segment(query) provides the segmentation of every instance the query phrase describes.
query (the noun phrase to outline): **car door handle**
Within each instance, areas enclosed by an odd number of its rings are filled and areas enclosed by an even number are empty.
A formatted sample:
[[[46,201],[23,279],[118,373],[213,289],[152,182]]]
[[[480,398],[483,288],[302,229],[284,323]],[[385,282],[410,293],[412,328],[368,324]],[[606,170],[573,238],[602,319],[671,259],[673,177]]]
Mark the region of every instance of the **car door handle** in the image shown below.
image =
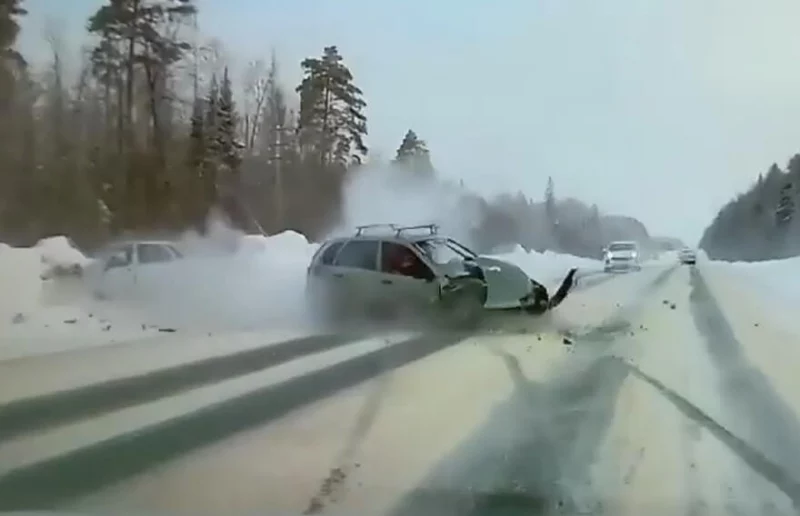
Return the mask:
[[[393,281],[388,279],[384,279],[380,281],[382,282],[380,283],[387,285],[393,284]]]
[[[341,273],[333,273],[332,276],[336,278],[343,278],[343,274]]]

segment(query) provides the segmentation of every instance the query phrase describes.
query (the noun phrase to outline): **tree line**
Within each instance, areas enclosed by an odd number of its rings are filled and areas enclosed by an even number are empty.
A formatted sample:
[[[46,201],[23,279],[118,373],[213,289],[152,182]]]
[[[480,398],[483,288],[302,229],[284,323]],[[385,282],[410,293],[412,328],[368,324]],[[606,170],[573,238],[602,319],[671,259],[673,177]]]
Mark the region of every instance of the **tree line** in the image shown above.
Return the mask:
[[[352,175],[365,172],[367,124],[365,97],[336,45],[325,47],[319,55],[301,61],[302,80],[293,90],[284,88],[276,56],[250,63],[241,78],[232,77],[218,43],[197,41],[197,0],[108,0],[87,19],[87,43],[75,80],[69,80],[59,34],[47,34],[52,56],[45,72],[34,70],[14,48],[24,11],[22,0],[0,0],[0,223],[0,242],[26,246],[45,236],[64,233],[88,248],[122,234],[156,230],[179,231],[191,228],[204,232],[210,213],[218,213],[244,231],[273,233],[290,228],[315,239],[337,223],[342,210],[343,186]],[[480,220],[473,239],[485,250],[515,242],[536,250],[551,249],[596,257],[605,240],[648,235],[637,220],[602,216],[598,209],[570,199],[557,200],[551,179],[544,199],[538,203],[518,193],[487,200],[463,190],[464,202],[477,206]],[[390,165],[400,173],[439,182],[426,142],[410,129],[401,141]]]
[[[219,58],[219,48],[194,42],[197,8],[195,0],[108,0],[87,21],[89,40],[75,84],[67,84],[62,43],[50,34],[52,56],[48,71],[38,75],[13,48],[24,11],[21,0],[2,0],[6,5],[0,12],[2,125],[0,155],[2,166],[0,197],[0,231],[5,241],[23,244],[52,233],[71,234],[77,241],[96,242],[120,233],[155,229],[176,230],[194,227],[202,231],[210,211],[218,210],[236,225],[248,229],[255,225],[267,232],[290,227],[311,235],[320,232],[335,213],[344,177],[358,166],[368,151],[364,143],[367,130],[364,99],[336,46],[325,47],[320,56],[302,60],[303,80],[292,93],[282,87],[276,59],[252,63],[239,86]],[[244,89],[240,106],[233,89]]]
[[[700,245],[712,259],[732,261],[756,261],[785,258],[800,255],[800,219],[795,215],[797,205],[800,201],[800,153],[789,160],[784,171],[775,163],[744,192],[723,206],[703,234]]]

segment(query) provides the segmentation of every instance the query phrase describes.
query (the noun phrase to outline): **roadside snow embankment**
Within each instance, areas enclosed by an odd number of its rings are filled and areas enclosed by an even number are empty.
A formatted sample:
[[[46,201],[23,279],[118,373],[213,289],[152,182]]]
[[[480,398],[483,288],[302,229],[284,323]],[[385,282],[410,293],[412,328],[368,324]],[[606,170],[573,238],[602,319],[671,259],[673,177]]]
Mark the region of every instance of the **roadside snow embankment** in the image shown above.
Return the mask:
[[[86,265],[90,260],[70,245],[69,241],[62,236],[43,239],[32,248],[16,248],[0,243],[0,290],[3,294],[0,298],[0,317],[4,318],[13,317],[17,314],[39,309],[43,290],[43,281],[58,274],[54,271],[63,271]]]
[[[602,261],[547,251],[543,253],[525,251],[519,244],[511,252],[495,255],[496,258],[510,262],[518,266],[532,278],[545,284],[559,284],[570,268],[578,268],[578,278],[587,273],[602,272]]]
[[[794,303],[800,302],[800,257],[786,259],[757,262],[712,262],[713,267],[719,269],[736,273],[739,277],[743,277],[754,286],[758,287],[762,292],[766,290],[769,297],[777,297],[781,302]]]

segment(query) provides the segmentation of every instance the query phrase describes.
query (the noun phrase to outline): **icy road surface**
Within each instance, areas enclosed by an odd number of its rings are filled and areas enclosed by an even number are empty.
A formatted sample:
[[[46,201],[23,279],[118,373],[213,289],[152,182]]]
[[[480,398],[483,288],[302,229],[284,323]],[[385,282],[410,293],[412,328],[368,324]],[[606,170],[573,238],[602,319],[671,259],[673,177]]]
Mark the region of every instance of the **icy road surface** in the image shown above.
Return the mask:
[[[766,310],[766,303],[730,270],[703,262],[696,268],[666,264],[619,276],[593,275],[551,316],[537,320],[524,317],[495,317],[480,334],[305,335],[301,332],[211,335],[157,334],[104,347],[92,347],[0,361],[0,510],[45,509],[114,513],[259,514],[377,514],[398,515],[599,514],[640,515],[796,514],[800,503],[800,323]]]

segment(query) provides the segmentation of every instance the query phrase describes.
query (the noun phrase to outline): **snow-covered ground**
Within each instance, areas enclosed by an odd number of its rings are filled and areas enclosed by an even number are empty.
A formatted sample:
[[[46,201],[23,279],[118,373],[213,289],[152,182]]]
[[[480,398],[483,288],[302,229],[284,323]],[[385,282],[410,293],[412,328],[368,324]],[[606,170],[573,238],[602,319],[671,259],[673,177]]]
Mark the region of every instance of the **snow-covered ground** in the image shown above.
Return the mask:
[[[800,257],[751,263],[745,262],[714,262],[714,266],[719,269],[728,270],[749,281],[765,293],[776,296],[783,302],[793,303],[800,306]]]
[[[789,281],[766,280],[796,274],[797,260],[760,264],[722,264],[701,259],[697,267],[681,266],[667,253],[633,274],[603,275],[599,261],[516,250],[500,255],[548,284],[556,283],[571,266],[602,279],[574,292],[552,315],[476,335],[398,333],[377,336],[308,336],[299,307],[306,266],[316,247],[294,232],[268,238],[252,236],[226,248],[239,250],[230,255],[199,239],[184,243],[191,257],[165,272],[162,283],[131,302],[98,303],[85,295],[77,279],[41,279],[42,271],[84,260],[55,239],[29,249],[0,248],[0,279],[19,295],[3,296],[0,326],[0,508],[32,508],[37,502],[81,512],[182,512],[217,514],[221,511],[300,513],[460,514],[470,507],[543,513],[542,503],[566,513],[590,513],[599,506],[613,514],[791,514],[800,499],[796,486],[800,477],[800,385],[798,381],[800,322],[772,317],[793,291]],[[60,397],[29,399],[77,387]],[[74,470],[84,472],[80,479],[58,477]]]

